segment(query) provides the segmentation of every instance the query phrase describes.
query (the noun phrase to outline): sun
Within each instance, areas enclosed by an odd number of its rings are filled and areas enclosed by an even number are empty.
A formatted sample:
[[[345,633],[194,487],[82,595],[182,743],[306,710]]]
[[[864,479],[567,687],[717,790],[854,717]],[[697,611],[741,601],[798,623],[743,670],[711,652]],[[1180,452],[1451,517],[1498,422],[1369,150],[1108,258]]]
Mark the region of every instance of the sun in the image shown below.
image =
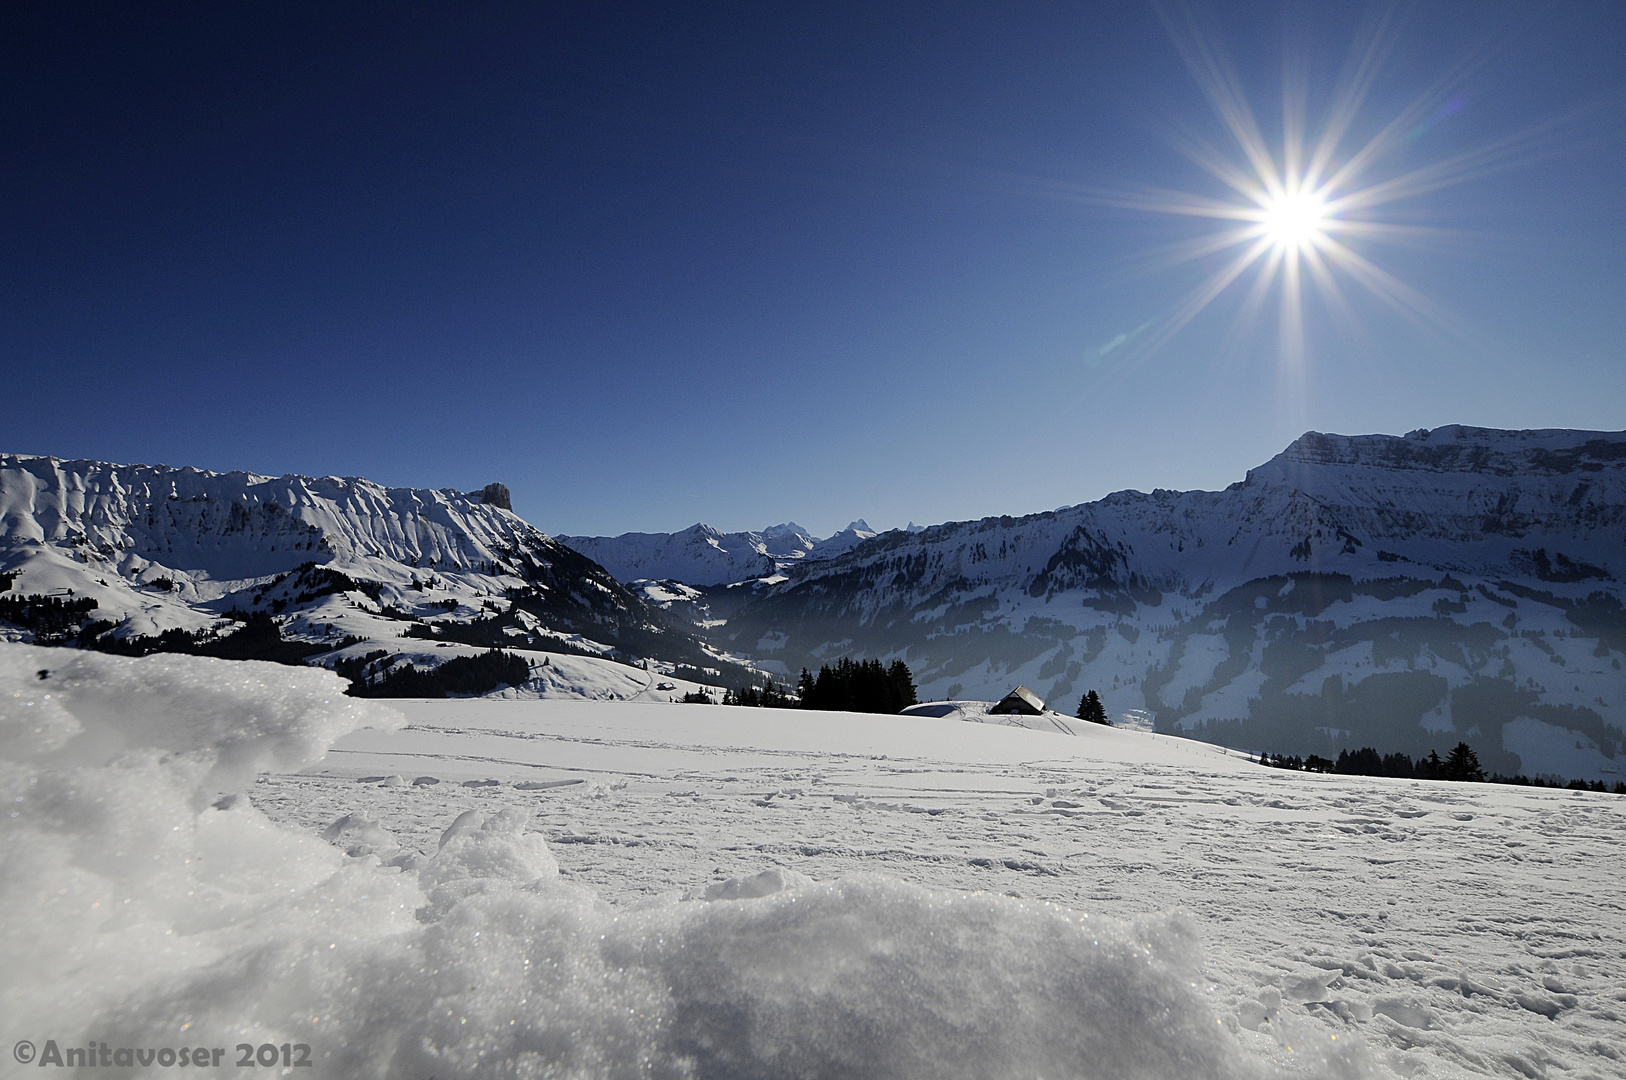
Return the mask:
[[[1252,277],[1237,318],[1238,328],[1249,326],[1272,292],[1280,299],[1279,348],[1283,371],[1298,371],[1306,363],[1305,294],[1314,293],[1329,316],[1346,331],[1358,331],[1362,320],[1345,290],[1353,284],[1411,322],[1431,323],[1467,341],[1478,339],[1470,327],[1367,257],[1366,251],[1385,244],[1417,245],[1461,235],[1427,224],[1386,220],[1383,208],[1514,166],[1542,149],[1549,125],[1539,125],[1443,159],[1417,161],[1413,144],[1416,136],[1461,110],[1456,84],[1474,66],[1466,61],[1396,114],[1378,119],[1364,144],[1354,138],[1399,28],[1388,15],[1373,15],[1358,33],[1321,118],[1308,118],[1308,75],[1291,62],[1285,67],[1280,136],[1269,139],[1258,123],[1246,92],[1215,38],[1204,32],[1190,7],[1154,7],[1228,138],[1220,143],[1190,127],[1176,126],[1168,132],[1173,148],[1216,182],[1206,193],[1148,186],[1128,190],[1077,186],[1074,197],[1104,205],[1209,221],[1213,227],[1145,254],[1144,263],[1154,271],[1196,261],[1213,267],[1176,305],[1096,350],[1092,363],[1109,354],[1144,356],[1161,347],[1231,286]]]
[[[1258,216],[1262,235],[1279,252],[1299,252],[1324,245],[1329,216],[1326,201],[1314,191],[1284,191],[1264,201]]]

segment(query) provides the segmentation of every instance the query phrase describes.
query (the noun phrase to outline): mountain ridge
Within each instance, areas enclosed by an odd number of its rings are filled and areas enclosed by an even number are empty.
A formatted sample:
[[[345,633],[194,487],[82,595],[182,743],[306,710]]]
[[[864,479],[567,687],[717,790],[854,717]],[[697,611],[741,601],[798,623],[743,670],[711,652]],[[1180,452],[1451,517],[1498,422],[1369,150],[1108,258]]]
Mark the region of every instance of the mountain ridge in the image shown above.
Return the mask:
[[[855,521],[844,549],[825,552],[801,529],[727,535],[699,524],[681,534],[629,534],[639,541],[687,536],[662,565],[639,564],[632,589],[594,561],[493,503],[499,492],[385,488],[357,478],[304,478],[0,456],[0,580],[13,591],[89,600],[121,621],[98,632],[140,640],[170,629],[218,634],[232,608],[272,613],[286,633],[312,643],[419,640],[438,648],[509,644],[623,658],[712,684],[750,682],[766,669],[785,679],[843,655],[908,662],[925,697],[996,699],[1021,682],[1067,712],[1082,691],[1095,688],[1117,719],[1272,753],[1326,753],[1366,745],[1415,755],[1470,740],[1488,769],[1618,779],[1626,746],[1626,432],[1508,431],[1451,425],[1396,436],[1308,433],[1222,491],[1122,490],[1090,502],[1018,517],[1002,515],[871,535]],[[712,580],[692,581],[692,553],[711,560]]]
[[[0,567],[14,596],[72,597],[79,606],[94,601],[80,630],[96,622],[96,638],[150,640],[168,632],[207,636],[229,630],[231,616],[260,611],[276,617],[281,630],[312,646],[331,646],[336,663],[364,639],[375,646],[412,637],[473,645],[545,648],[679,665],[699,677],[747,670],[721,657],[580,553],[556,541],[506,508],[507,489],[496,483],[469,494],[450,489],[389,488],[361,478],[264,475],[0,454]]]
[[[1620,581],[1626,574],[1626,433],[1553,430],[1527,432],[1448,426],[1399,436],[1306,436],[1223,491],[1120,491],[1091,502],[1020,517],[1001,516],[882,534],[831,560],[797,566],[782,583],[712,594],[705,614],[714,641],[792,674],[843,653],[907,661],[925,697],[996,698],[1018,682],[1034,687],[1066,711],[1084,689],[1099,689],[1115,716],[1148,717],[1162,729],[1277,753],[1331,753],[1351,743],[1420,754],[1450,735],[1481,742],[1490,768],[1618,778],[1617,753],[1626,749],[1626,678],[1619,669],[1626,640]]]
[[[793,522],[754,531],[724,533],[702,522],[675,533],[629,532],[610,537],[560,535],[557,539],[593,559],[624,582],[677,581],[690,586],[713,586],[766,578],[785,572],[800,562],[831,558],[878,534],[859,518],[837,533],[821,540]]]

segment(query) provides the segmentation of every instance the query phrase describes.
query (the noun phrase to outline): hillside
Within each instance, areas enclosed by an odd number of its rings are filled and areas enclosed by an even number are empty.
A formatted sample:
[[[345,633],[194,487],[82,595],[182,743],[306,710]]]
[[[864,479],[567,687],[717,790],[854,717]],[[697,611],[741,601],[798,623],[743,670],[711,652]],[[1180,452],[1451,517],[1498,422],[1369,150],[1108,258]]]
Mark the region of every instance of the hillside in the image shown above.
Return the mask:
[[[1621,603],[1626,561],[1626,433],[1494,430],[1447,426],[1402,437],[1309,434],[1223,492],[1119,492],[1096,502],[1019,518],[997,517],[880,535],[829,561],[800,565],[784,583],[716,592],[704,620],[716,644],[774,663],[787,676],[842,654],[906,659],[926,698],[994,699],[1023,682],[1067,712],[1093,687],[1114,715],[1150,713],[1158,728],[1248,748],[1302,754],[1369,745],[1416,755],[1468,739],[1491,770],[1617,779],[1626,742],[1626,618]]]
[[[744,679],[737,665],[716,654],[593,562],[512,514],[506,488],[496,483],[475,493],[388,487],[357,478],[282,476],[5,455],[0,458],[0,614],[14,639],[142,652],[217,643],[253,613],[274,651],[240,653],[287,660],[306,653],[329,665],[382,650],[393,655],[409,648],[407,640],[512,647],[652,663],[702,682]]]
[[[1441,428],[1400,437],[1308,434],[1222,492],[1128,492],[1038,515],[987,518],[875,535],[861,521],[821,542],[791,524],[758,533],[722,534],[701,525],[681,533],[569,539],[616,564],[613,572],[513,515],[501,484],[475,492],[387,488],[359,479],[266,476],[0,456],[0,636],[137,653],[164,648],[385,671],[377,652],[423,664],[496,646],[633,664],[620,682],[655,691],[648,673],[696,684],[742,685],[766,669],[786,678],[843,655],[906,660],[925,699],[995,699],[1022,682],[1065,713],[1094,688],[1117,721],[1278,754],[1325,754],[1368,746],[1418,757],[1468,740],[1489,771],[1614,781],[1626,776],[1626,607],[1626,433]]]

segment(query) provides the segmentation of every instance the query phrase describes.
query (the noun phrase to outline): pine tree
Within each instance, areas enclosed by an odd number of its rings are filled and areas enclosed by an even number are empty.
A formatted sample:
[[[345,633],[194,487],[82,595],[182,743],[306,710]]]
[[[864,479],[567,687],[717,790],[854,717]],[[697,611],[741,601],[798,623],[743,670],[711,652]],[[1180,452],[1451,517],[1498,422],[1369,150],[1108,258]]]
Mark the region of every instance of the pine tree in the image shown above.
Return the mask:
[[[918,690],[912,679],[912,672],[902,660],[896,660],[888,667],[887,674],[896,702],[896,708],[891,711],[900,711],[918,703]]]
[[[1095,690],[1091,690],[1081,697],[1076,714],[1077,718],[1084,721],[1107,726],[1111,726],[1103,704]]]
[[[1443,769],[1440,774],[1440,778],[1453,781],[1480,782],[1485,781],[1485,774],[1477,758],[1476,754],[1466,742],[1459,742],[1445,760]]]

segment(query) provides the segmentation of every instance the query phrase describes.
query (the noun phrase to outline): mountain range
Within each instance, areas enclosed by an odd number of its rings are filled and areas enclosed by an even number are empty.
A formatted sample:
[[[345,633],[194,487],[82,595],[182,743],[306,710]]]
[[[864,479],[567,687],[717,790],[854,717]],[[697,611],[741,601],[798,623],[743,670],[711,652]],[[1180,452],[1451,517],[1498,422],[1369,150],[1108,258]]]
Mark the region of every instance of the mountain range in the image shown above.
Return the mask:
[[[1022,517],[991,517],[875,536],[837,557],[797,566],[784,581],[700,590],[682,610],[721,648],[752,657],[788,678],[843,654],[907,659],[926,698],[996,699],[1021,682],[1069,713],[1083,692],[1095,688],[1117,720],[1275,753],[1326,754],[1366,746],[1418,755],[1469,740],[1490,770],[1618,779],[1626,716],[1626,629],[1621,582],[1626,570],[1626,433],[1497,430],[1452,426],[1395,437],[1308,434],[1222,492],[1122,491],[1095,502]]]
[[[740,682],[753,673],[736,660],[723,656],[584,556],[514,515],[506,487],[494,483],[474,493],[388,487],[357,478],[284,476],[0,455],[0,619],[12,624],[14,638],[142,652],[216,642],[254,613],[274,620],[279,635],[298,643],[317,662],[335,664],[363,655],[410,651],[419,663],[440,661],[436,646],[507,646],[657,664],[668,673],[701,682]]]
[[[621,581],[674,580],[693,587],[723,585],[782,574],[803,561],[817,561],[836,557],[878,534],[860,518],[832,536],[819,540],[794,522],[773,526],[758,532],[723,533],[701,522],[677,533],[627,533],[612,537],[560,536],[556,539],[593,559]]]
[[[723,533],[700,524],[679,533],[551,538],[511,513],[500,484],[472,493],[383,488],[363,480],[265,476],[0,456],[0,586],[0,615],[30,640],[24,595],[96,600],[96,609],[51,623],[46,637],[150,640],[167,629],[221,635],[247,610],[272,614],[285,637],[336,651],[312,654],[313,663],[413,641],[576,651],[651,666],[699,682],[742,684],[770,672],[784,681],[845,655],[907,661],[925,698],[995,700],[1020,682],[1069,713],[1086,690],[1097,690],[1115,721],[1275,753],[1328,755],[1363,746],[1418,755],[1468,740],[1488,770],[1616,780],[1626,775],[1626,609],[1626,433],[1445,427],[1398,436],[1308,434],[1222,492],[1122,491],[1096,501],[1024,517],[994,517],[877,534],[861,522],[822,542],[792,523],[759,532]]]

